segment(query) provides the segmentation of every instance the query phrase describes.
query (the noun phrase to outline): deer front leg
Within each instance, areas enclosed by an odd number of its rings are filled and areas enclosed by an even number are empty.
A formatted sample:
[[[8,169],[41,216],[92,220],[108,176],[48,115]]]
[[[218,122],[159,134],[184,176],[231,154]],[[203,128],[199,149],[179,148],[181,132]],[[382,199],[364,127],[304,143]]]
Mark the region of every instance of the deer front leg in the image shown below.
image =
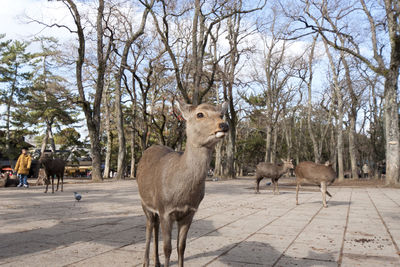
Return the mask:
[[[296,189],[296,205],[299,205],[298,200],[298,196],[300,184],[301,183],[297,182]]]
[[[321,182],[321,189],[323,201],[323,205],[326,209],[327,206],[326,201],[326,197],[327,187],[326,182]]]
[[[168,214],[166,215],[164,215],[164,214],[160,216],[160,221],[164,248],[163,246],[164,251],[165,259],[164,267],[169,267],[170,257],[172,249],[171,241],[172,221],[172,220]]]
[[[260,181],[264,178],[262,177],[257,177],[256,180],[256,184],[255,193],[259,193],[259,185]]]
[[[177,243],[178,261],[178,265],[179,267],[183,267],[184,265],[184,254],[186,246],[186,242],[188,231],[192,222],[193,217],[195,213],[192,213],[180,221],[178,221],[178,234]]]
[[[273,185],[273,193],[275,196],[276,192],[275,194],[276,188],[276,180],[272,178],[271,177],[271,181]]]
[[[279,189],[278,183],[278,179],[276,179],[275,182],[277,193],[278,196],[280,194]]]

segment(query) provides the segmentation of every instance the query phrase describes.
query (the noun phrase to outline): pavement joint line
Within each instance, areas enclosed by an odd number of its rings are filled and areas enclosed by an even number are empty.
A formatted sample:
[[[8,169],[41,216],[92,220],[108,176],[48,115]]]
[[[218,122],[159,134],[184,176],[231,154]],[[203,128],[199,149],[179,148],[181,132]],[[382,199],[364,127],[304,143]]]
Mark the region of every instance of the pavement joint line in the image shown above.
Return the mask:
[[[296,240],[304,231],[309,225],[312,221],[320,212],[324,207],[323,208],[323,204],[318,210],[310,219],[300,231],[286,248],[281,254],[278,258],[272,265],[272,267],[276,266],[277,264],[280,260],[285,254],[287,251],[293,244]],[[339,191],[341,191],[341,187],[335,194],[334,192],[334,196],[330,198],[327,202],[329,203],[330,200],[335,196],[336,196]]]
[[[369,193],[368,188],[367,190],[367,194],[377,213],[389,236],[396,250],[396,254],[400,259],[400,252],[399,247],[393,237],[388,227],[381,214],[377,208],[374,202]]]
[[[398,203],[385,193],[380,189],[382,188],[379,188],[379,191],[383,194],[389,199],[393,202],[398,206],[400,207],[400,204]]]
[[[296,205],[286,211],[285,213],[277,217],[271,221],[266,224],[262,226],[254,232],[242,240],[233,245],[231,248],[225,251],[210,261],[205,264],[204,266],[206,266],[212,263],[222,256],[226,255],[228,253],[233,249],[237,247],[240,243],[242,243],[253,236],[258,232],[261,230],[274,222],[287,214],[291,211],[300,206],[298,205]],[[307,200],[307,201],[314,197],[315,196],[310,196]],[[260,212],[259,210],[258,212]]]
[[[346,222],[343,234],[341,247],[339,255],[338,263],[338,267],[340,267],[342,264],[343,256],[343,252],[344,248],[345,238],[347,231],[349,219],[349,217],[351,206],[351,201],[353,192],[353,188],[351,188],[351,190],[348,207],[346,218]]]

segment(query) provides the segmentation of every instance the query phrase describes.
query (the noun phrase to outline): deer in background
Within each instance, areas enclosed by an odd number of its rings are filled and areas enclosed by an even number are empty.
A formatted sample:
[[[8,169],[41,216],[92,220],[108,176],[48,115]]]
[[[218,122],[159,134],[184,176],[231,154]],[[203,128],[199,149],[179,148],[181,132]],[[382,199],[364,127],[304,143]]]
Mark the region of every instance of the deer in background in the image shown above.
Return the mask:
[[[279,194],[278,181],[281,176],[289,171],[289,170],[294,168],[294,167],[291,160],[287,161],[283,159],[281,159],[283,163],[284,164],[276,164],[264,162],[259,163],[256,168],[256,193],[259,193],[259,185],[260,181],[264,178],[270,178],[273,185],[274,186],[273,190],[274,196],[275,194],[275,190],[277,190],[277,194]]]
[[[47,156],[43,156],[39,159],[39,163],[44,166],[45,173],[46,175],[46,179],[44,180],[46,185],[46,188],[44,193],[47,193],[49,184],[50,184],[50,177],[51,179],[52,189],[52,193],[54,193],[54,176],[57,176],[58,180],[57,181],[57,187],[56,191],[58,191],[59,187],[60,180],[61,178],[61,193],[63,190],[63,181],[65,166],[66,164],[64,160],[57,158],[53,159]]]
[[[158,251],[158,237],[160,224],[163,239],[165,260],[165,267],[169,266],[171,251],[171,232],[174,222],[177,222],[178,228],[177,249],[179,266],[183,266],[187,235],[194,215],[205,194],[205,181],[211,160],[214,147],[226,134],[229,128],[223,117],[227,109],[227,102],[218,107],[207,104],[201,104],[197,106],[181,103],[177,104],[186,122],[186,132],[187,138],[185,152],[177,152],[168,147],[159,145],[153,145],[144,152],[138,164],[137,182],[143,210],[147,218],[146,229],[146,245],[143,266],[149,266],[149,251],[152,232],[154,233],[154,260],[156,266],[160,266]]]
[[[333,183],[336,178],[336,174],[332,168],[332,164],[327,161],[325,164],[319,164],[312,162],[305,161],[307,162],[301,162],[297,165],[295,169],[297,187],[296,185],[296,205],[298,205],[298,195],[299,189],[301,182],[306,181],[317,184],[321,189],[323,202],[323,206],[326,208],[327,207],[326,200],[326,195],[332,197],[330,193],[327,190],[327,186]]]

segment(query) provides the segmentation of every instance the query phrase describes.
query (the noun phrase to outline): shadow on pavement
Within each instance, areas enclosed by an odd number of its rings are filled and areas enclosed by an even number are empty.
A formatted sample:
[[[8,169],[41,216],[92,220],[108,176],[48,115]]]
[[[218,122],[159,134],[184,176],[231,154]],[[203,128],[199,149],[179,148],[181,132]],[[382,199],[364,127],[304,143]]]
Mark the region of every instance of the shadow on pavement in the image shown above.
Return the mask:
[[[337,266],[335,260],[335,256],[330,253],[317,253],[310,250],[307,256],[303,258],[292,257],[285,255],[282,256],[282,252],[277,250],[266,242],[250,241],[245,241],[238,244],[232,244],[224,246],[219,249],[212,251],[203,253],[199,253],[191,256],[185,257],[185,264],[198,259],[211,256],[210,260],[216,264],[212,265],[218,266],[218,263],[223,263],[223,266],[254,266],[258,265],[263,266],[271,266],[279,259],[278,263],[274,266],[300,266],[304,267],[320,265],[325,266]],[[170,263],[173,264],[177,264],[177,260]],[[163,260],[162,256],[159,260]]]

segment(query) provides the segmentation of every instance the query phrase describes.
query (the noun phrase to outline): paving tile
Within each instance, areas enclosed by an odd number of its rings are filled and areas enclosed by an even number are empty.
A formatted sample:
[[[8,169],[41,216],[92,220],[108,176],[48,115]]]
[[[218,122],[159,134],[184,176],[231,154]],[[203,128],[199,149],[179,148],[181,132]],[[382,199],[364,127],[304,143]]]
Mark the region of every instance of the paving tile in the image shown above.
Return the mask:
[[[391,239],[400,244],[400,190],[391,188],[362,188],[330,187],[333,197],[329,199],[327,209],[322,208],[321,195],[317,188],[305,187],[300,193],[300,205],[296,206],[293,188],[282,186],[280,195],[273,195],[269,190],[254,195],[254,180],[238,180],[206,182],[206,195],[195,217],[188,235],[185,257],[185,266],[270,266],[279,260],[276,266],[337,266],[337,260],[342,259],[342,266],[400,266],[400,258]],[[65,192],[44,195],[42,187],[21,191],[6,188],[0,190],[0,266],[141,266],[145,243],[145,227],[146,219],[142,210],[136,181],[113,182],[65,185]],[[172,236],[171,266],[177,266],[176,238],[177,231],[174,225]],[[83,201],[74,203],[73,191],[83,192]],[[163,264],[163,243],[160,236],[159,245],[160,259]],[[345,229],[346,230],[342,258],[340,254]],[[347,229],[346,225],[348,209],[349,213]],[[150,259],[153,260],[151,244]]]

